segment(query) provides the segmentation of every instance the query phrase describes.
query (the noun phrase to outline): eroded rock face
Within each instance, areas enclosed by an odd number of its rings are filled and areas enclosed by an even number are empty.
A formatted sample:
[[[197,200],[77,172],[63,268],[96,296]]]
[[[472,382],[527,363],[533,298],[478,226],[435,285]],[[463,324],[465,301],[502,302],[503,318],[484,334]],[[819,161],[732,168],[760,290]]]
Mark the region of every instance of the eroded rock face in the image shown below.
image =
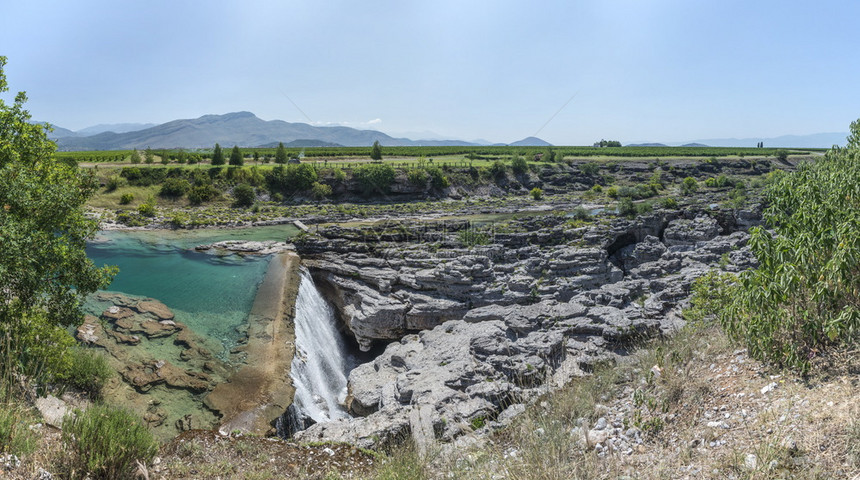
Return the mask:
[[[678,328],[677,308],[687,300],[691,283],[719,263],[727,270],[737,271],[755,264],[745,245],[749,235],[739,231],[724,236],[716,219],[704,213],[660,212],[633,221],[620,219],[607,224],[569,230],[563,219],[529,220],[521,232],[495,236],[496,243],[468,248],[458,243],[455,234],[430,231],[422,224],[424,236],[434,242],[396,242],[356,243],[351,251],[343,233],[361,239],[360,233],[339,231],[329,237],[310,238],[297,248],[333,303],[347,328],[365,349],[378,342],[393,340],[377,358],[354,369],[349,376],[348,408],[355,419],[317,424],[298,434],[300,440],[322,439],[355,442],[363,446],[380,446],[390,434],[410,432],[410,418],[425,431],[430,424],[437,440],[451,441],[479,424],[502,425],[496,418],[511,405],[519,405],[590,370],[595,363],[609,358],[635,338]],[[325,247],[330,243],[338,245],[337,253]]]

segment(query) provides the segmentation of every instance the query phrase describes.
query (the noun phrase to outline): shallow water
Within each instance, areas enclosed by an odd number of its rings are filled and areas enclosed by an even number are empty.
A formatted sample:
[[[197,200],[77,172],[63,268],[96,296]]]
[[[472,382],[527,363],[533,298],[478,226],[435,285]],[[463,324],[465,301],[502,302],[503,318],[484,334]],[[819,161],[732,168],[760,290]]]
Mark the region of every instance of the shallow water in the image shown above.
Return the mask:
[[[241,338],[238,329],[245,323],[259,285],[265,273],[270,257],[232,255],[220,257],[193,251],[195,245],[230,239],[253,240],[286,240],[297,232],[296,227],[282,225],[234,230],[146,231],[133,232],[117,231],[101,232],[87,247],[87,253],[96,265],[117,265],[120,270],[107,290],[138,296],[150,297],[161,301],[173,311],[177,320],[186,324],[198,334],[219,341],[227,352]],[[93,314],[99,314],[107,307],[91,298],[87,303],[86,310]]]

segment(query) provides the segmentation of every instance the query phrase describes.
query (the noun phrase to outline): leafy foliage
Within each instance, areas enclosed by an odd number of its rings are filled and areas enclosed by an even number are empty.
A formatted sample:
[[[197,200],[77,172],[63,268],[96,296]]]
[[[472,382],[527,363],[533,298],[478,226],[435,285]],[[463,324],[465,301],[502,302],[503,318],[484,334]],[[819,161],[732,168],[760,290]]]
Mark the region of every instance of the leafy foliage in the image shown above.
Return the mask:
[[[374,160],[381,160],[382,158],[381,147],[378,141],[374,141],[374,142],[371,149],[370,158]]]
[[[63,421],[62,436],[63,441],[75,454],[71,460],[73,476],[108,479],[132,478],[135,460],[148,464],[158,451],[158,444],[150,432],[133,413],[122,408],[103,405],[93,405],[85,411],[76,411],[74,415],[67,416]]]
[[[238,185],[233,189],[234,205],[238,207],[245,207],[253,205],[256,197],[253,187],[245,183]]]
[[[810,368],[810,360],[828,345],[840,342],[856,342],[860,331],[860,140],[860,120],[851,124],[852,135],[846,148],[830,150],[823,159],[811,164],[804,164],[795,172],[777,176],[765,192],[768,205],[764,215],[775,235],[762,228],[753,228],[749,245],[761,264],[758,268],[740,275],[736,284],[725,286],[720,293],[730,300],[716,312],[728,335],[745,343],[752,356],[805,372]]]
[[[103,354],[95,350],[79,347],[71,350],[71,363],[68,372],[64,378],[67,382],[85,391],[90,394],[91,398],[100,398],[104,386],[114,373]]]
[[[365,194],[380,193],[387,193],[395,178],[395,170],[390,164],[364,164],[354,170],[354,177],[358,182]]]
[[[313,165],[305,163],[297,165],[277,166],[265,173],[264,177],[270,191],[274,193],[279,192],[286,194],[291,194],[310,189],[318,179],[318,175],[316,170]]]
[[[96,268],[86,256],[84,243],[97,232],[97,222],[84,216],[84,203],[98,188],[94,176],[52,156],[56,145],[49,141],[42,125],[29,123],[30,115],[24,108],[27,96],[21,91],[10,106],[0,100],[0,237],[2,241],[0,258],[0,325],[21,325],[28,318],[40,318],[48,325],[73,325],[81,318],[80,304],[83,297],[108,283],[114,271],[110,268]],[[0,93],[8,90],[3,68],[7,59],[0,56]]]

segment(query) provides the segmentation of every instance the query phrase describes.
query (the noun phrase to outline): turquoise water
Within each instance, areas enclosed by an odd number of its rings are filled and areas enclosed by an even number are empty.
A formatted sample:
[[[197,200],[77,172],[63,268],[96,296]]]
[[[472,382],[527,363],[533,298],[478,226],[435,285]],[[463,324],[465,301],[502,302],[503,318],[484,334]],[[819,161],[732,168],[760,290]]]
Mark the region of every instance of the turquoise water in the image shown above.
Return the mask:
[[[192,247],[201,244],[230,239],[253,240],[286,240],[298,231],[294,226],[271,226],[236,230],[153,231],[129,232],[102,232],[87,246],[87,253],[96,265],[117,265],[120,270],[107,290],[138,296],[150,297],[161,301],[173,311],[178,321],[185,323],[199,334],[219,341],[227,352],[241,336],[237,328],[244,326],[258,287],[264,276],[270,257],[232,255],[221,257],[195,252]],[[90,313],[99,314],[105,307],[92,299],[86,306]]]

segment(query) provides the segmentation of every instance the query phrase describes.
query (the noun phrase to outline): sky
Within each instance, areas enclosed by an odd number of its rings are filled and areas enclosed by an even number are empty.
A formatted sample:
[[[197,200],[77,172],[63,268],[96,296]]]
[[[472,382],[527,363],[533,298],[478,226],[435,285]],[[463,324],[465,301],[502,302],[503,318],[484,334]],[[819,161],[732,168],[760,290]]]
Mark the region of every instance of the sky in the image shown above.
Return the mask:
[[[860,114],[860,38],[857,32],[860,4],[855,0],[711,0],[431,0],[253,0],[39,1],[1,0],[0,54],[9,57],[5,70],[11,91],[1,95],[8,103],[16,91],[27,91],[32,118],[74,130],[105,123],[153,123],[247,110],[263,119],[373,129],[390,134],[510,143],[533,134],[556,145],[587,145],[604,138],[624,143],[689,141],[693,139],[763,137],[845,131]]]

